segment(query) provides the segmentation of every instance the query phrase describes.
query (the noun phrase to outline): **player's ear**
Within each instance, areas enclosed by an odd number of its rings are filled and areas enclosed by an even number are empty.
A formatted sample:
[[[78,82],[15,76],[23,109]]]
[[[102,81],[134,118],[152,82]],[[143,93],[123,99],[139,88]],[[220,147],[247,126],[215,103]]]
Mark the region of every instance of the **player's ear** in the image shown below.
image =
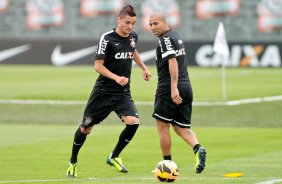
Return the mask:
[[[118,16],[117,19],[117,20],[118,25],[121,21],[121,17]]]

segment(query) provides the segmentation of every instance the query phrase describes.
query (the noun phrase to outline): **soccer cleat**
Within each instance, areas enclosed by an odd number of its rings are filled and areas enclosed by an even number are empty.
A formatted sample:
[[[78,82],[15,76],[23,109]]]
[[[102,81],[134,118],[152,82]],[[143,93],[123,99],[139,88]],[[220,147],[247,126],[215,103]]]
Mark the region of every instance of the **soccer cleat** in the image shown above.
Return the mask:
[[[77,163],[71,164],[73,163],[69,163],[69,166],[67,170],[67,176],[72,178],[76,178],[77,176]]]
[[[200,173],[204,170],[206,161],[206,149],[204,147],[200,147],[196,154],[196,162],[195,169],[196,173]]]
[[[117,157],[115,158],[111,158],[110,155],[107,159],[106,163],[111,166],[114,166],[119,172],[126,173],[128,172],[127,168],[123,165],[122,160],[122,159]]]

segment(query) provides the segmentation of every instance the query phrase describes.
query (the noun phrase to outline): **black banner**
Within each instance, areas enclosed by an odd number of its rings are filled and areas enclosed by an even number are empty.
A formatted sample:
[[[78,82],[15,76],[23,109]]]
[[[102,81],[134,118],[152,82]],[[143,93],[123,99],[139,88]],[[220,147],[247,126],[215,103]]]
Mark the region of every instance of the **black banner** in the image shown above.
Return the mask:
[[[0,40],[0,64],[43,64],[59,66],[72,65],[93,65],[98,41],[72,40]],[[230,56],[225,58],[213,52],[213,42],[198,42],[185,42],[186,52],[190,65],[205,67],[219,67],[223,62],[226,67],[281,67],[282,63],[281,64],[282,42],[272,43],[268,42],[256,43],[233,42],[229,43]],[[149,65],[154,64],[155,58],[155,49],[157,45],[157,40],[150,42],[139,42],[137,48],[141,57],[145,63]]]

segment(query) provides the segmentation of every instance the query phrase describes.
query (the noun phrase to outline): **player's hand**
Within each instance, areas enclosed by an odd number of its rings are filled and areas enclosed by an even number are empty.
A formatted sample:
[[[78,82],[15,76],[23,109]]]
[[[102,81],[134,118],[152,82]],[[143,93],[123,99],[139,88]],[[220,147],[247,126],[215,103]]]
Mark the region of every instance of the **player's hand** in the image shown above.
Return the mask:
[[[122,86],[124,86],[128,83],[129,79],[123,76],[118,76],[115,81],[117,81],[115,82]]]
[[[180,97],[178,89],[172,89],[171,92],[171,97],[173,102],[178,105],[182,103],[182,98]]]
[[[149,70],[145,70],[143,73],[144,80],[149,81],[151,77],[151,74]]]

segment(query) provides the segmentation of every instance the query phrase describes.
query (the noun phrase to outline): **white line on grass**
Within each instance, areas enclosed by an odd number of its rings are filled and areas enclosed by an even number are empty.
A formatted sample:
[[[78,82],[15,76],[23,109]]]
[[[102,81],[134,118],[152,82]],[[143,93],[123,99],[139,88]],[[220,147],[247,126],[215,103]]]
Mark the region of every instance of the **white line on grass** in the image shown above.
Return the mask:
[[[273,180],[263,181],[265,182],[255,183],[258,184],[274,184],[280,182],[282,182],[282,179],[271,179]]]
[[[282,96],[270,96],[272,97],[253,98],[236,100],[226,101],[205,102],[193,102],[194,107],[195,106],[233,106],[245,104],[258,103],[265,102],[280,101],[282,100]],[[53,100],[26,100],[6,99],[0,99],[0,104],[39,104],[46,105],[44,104],[51,105],[85,105],[87,101],[73,101]],[[145,105],[143,106],[149,105],[153,105],[154,103],[155,102],[148,101],[142,102],[144,101],[136,101],[135,104],[138,105]]]
[[[153,177],[147,178],[143,177],[145,178],[85,178],[67,179],[68,178],[60,179],[45,179],[23,180],[0,180],[0,183],[25,183],[44,182],[53,182],[76,181],[121,181],[140,180],[157,180],[157,179]],[[235,178],[217,177],[204,177],[206,178],[200,177],[202,178],[194,177],[189,177],[185,178],[178,178],[178,180],[266,180],[270,178],[249,178],[245,177],[239,178]],[[280,181],[282,181],[282,179],[277,179],[275,180],[268,180],[269,183],[261,182],[263,183],[256,183],[259,184],[273,184],[271,181],[276,183]]]
[[[11,100],[0,99],[0,103],[3,104],[29,104],[33,105],[37,104],[42,105],[40,104],[45,105],[79,105],[86,104],[86,102],[84,101],[70,101],[54,100],[21,100],[9,99]]]

